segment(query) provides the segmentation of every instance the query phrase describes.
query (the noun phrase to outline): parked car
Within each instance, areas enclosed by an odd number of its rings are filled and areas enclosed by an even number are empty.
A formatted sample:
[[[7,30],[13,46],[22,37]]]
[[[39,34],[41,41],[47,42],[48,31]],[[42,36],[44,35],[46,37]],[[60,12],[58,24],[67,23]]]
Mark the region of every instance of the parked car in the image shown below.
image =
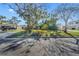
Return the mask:
[[[0,29],[3,31],[12,30],[16,30],[18,28],[11,26],[5,25],[1,25],[3,26],[0,26]]]

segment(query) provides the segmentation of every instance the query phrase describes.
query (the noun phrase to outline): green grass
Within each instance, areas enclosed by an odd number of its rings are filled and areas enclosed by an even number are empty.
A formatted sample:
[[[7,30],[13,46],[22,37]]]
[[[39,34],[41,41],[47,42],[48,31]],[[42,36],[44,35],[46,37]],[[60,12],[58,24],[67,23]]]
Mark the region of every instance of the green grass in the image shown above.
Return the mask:
[[[56,34],[60,37],[71,37],[74,36],[74,37],[79,37],[79,30],[71,30],[71,31],[68,31],[69,34],[66,33],[65,32],[61,31]],[[30,33],[26,33],[26,31],[20,31],[15,33],[15,34],[9,37],[16,37],[17,38],[17,37],[21,37],[22,36],[22,37],[24,36],[24,37],[27,37]],[[42,37],[51,37],[50,34],[52,32],[53,35],[54,31],[46,31],[46,30],[45,31],[43,30],[43,31],[42,30],[40,32],[42,31],[41,35],[42,35]],[[35,32],[32,32],[32,33],[39,32],[36,29]],[[45,36],[45,34],[48,34],[48,36]],[[71,36],[71,35],[73,35]],[[44,32],[43,32],[44,31]],[[69,34],[70,34],[70,35]]]
[[[20,32],[16,32],[16,33],[12,35],[7,37],[8,38],[18,38],[18,37],[23,35],[24,34],[26,33],[23,31]]]
[[[59,33],[61,36],[64,36],[67,37],[68,36],[68,37],[72,35],[72,36],[75,36],[76,37],[76,36],[79,37],[79,30],[71,30],[71,31],[68,31],[69,34],[66,33],[62,31]],[[69,35],[69,34],[71,34]]]
[[[75,36],[79,36],[79,31],[77,32],[68,32],[72,35]]]

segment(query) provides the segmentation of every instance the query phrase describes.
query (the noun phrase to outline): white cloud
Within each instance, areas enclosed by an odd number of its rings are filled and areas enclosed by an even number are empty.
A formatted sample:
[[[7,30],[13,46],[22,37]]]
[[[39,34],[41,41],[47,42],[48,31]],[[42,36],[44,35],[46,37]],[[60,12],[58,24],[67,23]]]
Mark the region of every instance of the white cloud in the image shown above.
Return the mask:
[[[12,9],[8,9],[8,11],[14,13],[14,10]]]

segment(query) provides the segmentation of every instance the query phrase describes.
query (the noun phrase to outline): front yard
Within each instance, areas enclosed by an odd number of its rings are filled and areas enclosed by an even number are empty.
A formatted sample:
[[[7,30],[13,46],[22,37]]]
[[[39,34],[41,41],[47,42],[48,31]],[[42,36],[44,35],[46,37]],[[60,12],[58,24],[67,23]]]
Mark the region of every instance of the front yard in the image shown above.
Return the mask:
[[[32,30],[31,33],[29,33],[26,31],[16,31],[16,33],[11,36],[7,37],[10,38],[18,38],[23,37],[21,38],[30,37],[38,37],[36,36],[43,37],[79,37],[79,30],[71,30],[66,33],[63,31],[57,31],[57,32],[45,30]]]

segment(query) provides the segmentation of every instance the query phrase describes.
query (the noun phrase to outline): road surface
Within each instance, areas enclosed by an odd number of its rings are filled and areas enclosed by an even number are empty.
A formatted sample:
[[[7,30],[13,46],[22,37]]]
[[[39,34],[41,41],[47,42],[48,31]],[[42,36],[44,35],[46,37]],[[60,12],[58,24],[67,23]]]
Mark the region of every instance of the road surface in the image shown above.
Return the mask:
[[[45,38],[40,38],[40,41],[36,40],[36,38],[32,39],[34,38],[19,38],[21,39],[15,38],[17,39],[10,38],[6,38],[6,40],[8,39],[12,40],[11,39],[13,40],[6,43],[6,41],[2,43],[0,45],[0,55],[3,55],[8,56],[6,55],[11,56],[9,55],[14,56],[48,56],[46,55],[51,56],[62,56],[60,55],[65,56],[76,56],[74,55],[79,56],[79,46],[75,44],[75,39],[73,38],[60,38],[54,39],[56,38],[50,38],[46,40],[43,39]]]
[[[3,32],[5,33],[0,33],[0,40],[2,38],[6,38],[6,37],[11,35],[15,33],[16,32]]]
[[[11,56],[9,55],[14,56],[79,56],[79,45],[77,45],[75,44],[76,40],[75,38],[47,38],[47,40],[43,40],[46,38],[40,38],[40,40],[36,40],[36,38],[6,38],[6,37],[11,35],[15,33],[13,32],[6,32],[4,33],[0,33],[0,55]],[[78,37],[77,39],[79,39]],[[2,38],[4,39],[1,39]]]

